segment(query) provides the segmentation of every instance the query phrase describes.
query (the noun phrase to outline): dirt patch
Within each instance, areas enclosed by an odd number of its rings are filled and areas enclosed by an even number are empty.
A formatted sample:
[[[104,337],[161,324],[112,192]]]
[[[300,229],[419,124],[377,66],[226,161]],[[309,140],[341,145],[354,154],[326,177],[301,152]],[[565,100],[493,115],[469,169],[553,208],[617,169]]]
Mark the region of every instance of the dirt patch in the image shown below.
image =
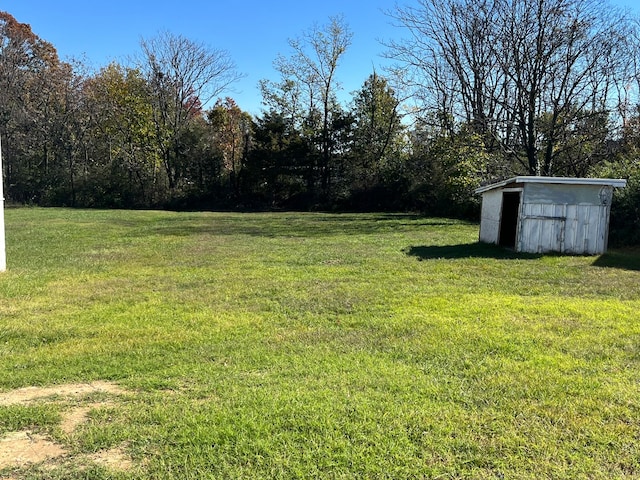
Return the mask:
[[[13,432],[0,439],[0,469],[8,467],[21,467],[33,463],[37,463],[61,457],[68,453],[59,445],[38,434],[35,434],[30,431],[23,431],[21,432]]]
[[[96,381],[89,383],[84,383],[60,385],[51,387],[27,387],[14,390],[8,392],[0,393],[0,406],[29,403],[33,401],[55,396],[72,397],[85,395],[97,392],[101,392],[113,394],[124,394],[126,392],[114,383],[101,381]]]
[[[133,463],[130,458],[120,447],[100,452],[90,456],[89,459],[93,462],[104,466],[110,469],[127,471],[133,467]]]
[[[10,432],[0,438],[0,469],[9,468],[22,468],[32,464],[43,463],[45,467],[62,458],[66,457],[70,460],[77,459],[83,461],[87,460],[114,470],[129,470],[133,465],[132,460],[125,453],[122,447],[107,450],[90,455],[69,456],[69,452],[61,445],[40,434],[27,430],[16,432]],[[88,419],[88,415],[92,410],[114,404],[110,401],[85,403],[75,398],[98,392],[117,395],[128,393],[115,384],[109,382],[97,381],[96,382],[61,385],[50,387],[28,387],[6,392],[0,394],[0,406],[15,405],[25,405],[37,402],[46,402],[55,403],[72,401],[78,405],[65,412],[62,416],[60,427],[65,434],[71,435]]]
[[[62,420],[60,424],[62,431],[68,435],[72,434],[78,427],[87,421],[89,412],[96,409],[109,405],[113,405],[109,402],[103,402],[99,403],[91,403],[93,404],[79,406],[74,408],[62,415]]]

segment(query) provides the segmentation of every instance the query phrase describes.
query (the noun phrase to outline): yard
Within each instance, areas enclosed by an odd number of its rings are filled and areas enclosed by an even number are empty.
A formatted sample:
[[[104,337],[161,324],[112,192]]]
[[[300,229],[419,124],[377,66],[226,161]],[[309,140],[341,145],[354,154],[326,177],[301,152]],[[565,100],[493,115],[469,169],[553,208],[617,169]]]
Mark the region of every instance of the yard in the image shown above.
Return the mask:
[[[520,255],[478,243],[477,224],[407,215],[292,213],[189,213],[22,208],[6,210],[8,271],[0,275],[0,479],[51,479],[408,478],[564,479],[639,478],[640,472],[640,251],[614,251],[601,257]],[[29,459],[15,446],[50,447],[52,453]]]

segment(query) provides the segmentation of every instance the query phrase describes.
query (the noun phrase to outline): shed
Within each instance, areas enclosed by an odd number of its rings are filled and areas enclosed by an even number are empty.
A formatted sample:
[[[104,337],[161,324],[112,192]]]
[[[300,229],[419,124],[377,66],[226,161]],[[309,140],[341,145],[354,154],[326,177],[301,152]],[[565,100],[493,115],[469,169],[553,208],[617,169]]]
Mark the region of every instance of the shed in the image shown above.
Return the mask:
[[[517,176],[504,181],[480,187],[474,192],[482,195],[481,221],[479,238],[481,242],[498,244],[522,252],[534,253],[555,252],[574,254],[603,254],[607,248],[610,210],[614,187],[619,188],[626,186],[626,179],[608,179],[528,176]]]

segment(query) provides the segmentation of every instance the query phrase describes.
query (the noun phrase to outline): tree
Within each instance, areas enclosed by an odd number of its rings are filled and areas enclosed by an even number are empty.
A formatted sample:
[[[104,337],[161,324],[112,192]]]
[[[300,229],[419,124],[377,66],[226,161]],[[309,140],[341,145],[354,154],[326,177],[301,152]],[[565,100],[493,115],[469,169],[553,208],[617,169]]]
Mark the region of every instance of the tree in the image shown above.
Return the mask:
[[[353,103],[354,129],[350,157],[351,183],[354,188],[367,189],[380,182],[383,171],[401,156],[403,131],[402,119],[399,110],[400,101],[386,79],[374,72],[365,82],[362,88],[356,93]]]
[[[418,7],[398,8],[393,15],[412,34],[407,41],[391,43],[390,54],[398,60],[407,86],[417,90],[427,109],[439,112],[435,117],[453,127],[456,123],[470,125],[490,151],[502,152],[506,164],[517,164],[528,174],[551,175],[556,172],[556,160],[564,139],[565,125],[587,125],[589,117],[607,115],[616,110],[614,91],[629,52],[624,43],[629,23],[627,18],[602,0],[419,0]],[[580,160],[587,162],[592,158],[587,156]]]
[[[117,197],[126,202],[126,206],[151,206],[160,198],[159,183],[160,157],[155,137],[156,131],[153,120],[152,103],[147,83],[139,70],[125,67],[112,63],[87,80],[84,91],[85,104],[91,119],[92,147],[94,162],[90,167],[98,182],[105,186],[109,185],[106,191],[117,191]],[[114,198],[104,198],[108,205],[123,206]]]
[[[8,13],[0,11],[0,134],[4,136],[5,151],[4,164],[8,196],[19,201],[34,201],[46,186],[50,162],[54,155],[53,145],[56,139],[57,115],[64,97],[63,92],[70,78],[68,65],[61,63],[54,47],[33,33],[29,25],[20,23]]]
[[[318,146],[318,154],[311,163],[312,175],[309,176],[311,190],[316,186],[316,172],[319,179],[321,191],[326,198],[331,187],[331,170],[334,151],[333,136],[331,130],[334,114],[340,111],[336,97],[338,85],[336,74],[339,63],[351,42],[352,34],[342,17],[331,17],[328,24],[321,26],[316,25],[303,33],[300,38],[288,40],[293,54],[288,58],[279,56],[275,63],[276,68],[282,76],[282,81],[276,84],[263,81],[261,85],[266,104],[279,108],[279,112],[283,113],[285,118],[291,115],[293,120],[308,132]],[[304,104],[306,108],[298,108],[298,104]]]
[[[268,206],[280,206],[297,207],[306,206],[301,204],[309,183],[306,175],[310,172],[307,162],[310,155],[311,146],[307,138],[303,136],[301,130],[296,128],[290,118],[272,109],[256,119],[253,128],[254,133],[253,146],[250,153],[247,174],[252,186],[253,193],[260,197]]]
[[[249,114],[241,110],[232,98],[228,97],[223,100],[218,100],[213,108],[207,114],[207,119],[213,133],[215,149],[220,152],[224,167],[228,174],[230,187],[236,197],[240,196],[242,179],[250,146],[251,132],[251,118]]]
[[[592,172],[596,177],[615,178],[627,178],[627,187],[620,189],[614,189],[614,200],[611,207],[610,240],[611,245],[640,245],[640,105],[627,111],[621,137],[618,142],[618,148],[601,164]]]
[[[88,115],[85,108],[83,92],[85,78],[75,73],[70,65],[61,63],[61,67],[49,71],[41,80],[42,88],[47,94],[40,104],[40,113],[38,122],[48,140],[44,145],[43,156],[42,181],[39,187],[41,204],[58,204],[76,206],[78,166],[87,156],[87,149],[91,141],[88,134],[89,126]]]
[[[407,177],[412,204],[430,215],[470,218],[478,215],[479,198],[473,192],[479,186],[491,158],[482,142],[482,137],[470,129],[460,129],[451,135],[434,134],[426,123],[419,122],[413,133],[411,151],[408,161]]]
[[[150,88],[153,101],[153,117],[156,131],[155,138],[161,155],[167,178],[169,188],[172,194],[182,181],[188,153],[180,142],[191,121],[202,114],[202,107],[215,98],[240,77],[228,53],[222,50],[212,49],[183,37],[165,33],[150,40],[143,40],[141,44],[143,57],[139,68],[145,73]]]

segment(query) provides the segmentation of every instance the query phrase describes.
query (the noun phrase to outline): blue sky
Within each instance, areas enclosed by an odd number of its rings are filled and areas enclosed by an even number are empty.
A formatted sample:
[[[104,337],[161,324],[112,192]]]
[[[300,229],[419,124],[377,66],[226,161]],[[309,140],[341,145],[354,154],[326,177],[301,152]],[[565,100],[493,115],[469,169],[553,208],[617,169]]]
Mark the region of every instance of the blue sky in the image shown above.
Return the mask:
[[[254,114],[260,114],[260,96],[257,84],[260,79],[278,80],[278,75],[271,65],[279,52],[286,56],[290,53],[286,39],[297,37],[315,23],[325,24],[332,15],[342,15],[354,34],[352,45],[345,55],[338,74],[345,95],[360,88],[375,66],[379,71],[386,61],[381,56],[385,49],[380,40],[398,39],[402,34],[402,30],[392,25],[392,21],[384,12],[395,7],[395,0],[321,0],[306,2],[298,0],[116,0],[102,1],[80,0],[0,0],[0,10],[7,11],[20,22],[30,24],[34,33],[56,47],[62,59],[83,58],[93,68],[100,68],[113,61],[127,64],[126,57],[139,52],[140,38],[150,38],[165,30],[215,48],[227,50],[245,77],[228,95],[234,98],[242,109]],[[627,7],[640,14],[640,0],[615,0],[614,4]],[[412,4],[415,0],[399,0],[399,4]]]

